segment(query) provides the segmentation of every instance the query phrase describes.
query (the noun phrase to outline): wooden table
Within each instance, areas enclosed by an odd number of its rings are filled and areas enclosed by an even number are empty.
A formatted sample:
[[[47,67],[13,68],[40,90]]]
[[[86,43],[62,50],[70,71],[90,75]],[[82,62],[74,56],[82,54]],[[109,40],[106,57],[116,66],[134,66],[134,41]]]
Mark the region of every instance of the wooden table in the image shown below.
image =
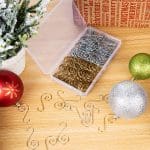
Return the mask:
[[[141,52],[150,53],[150,29],[135,29],[113,28],[100,28],[100,29],[117,37],[122,40],[122,45],[119,51],[105,72],[89,95],[85,97],[80,97],[69,90],[52,81],[49,76],[44,75],[29,55],[27,53],[27,62],[25,71],[21,76],[24,83],[25,91],[22,100],[22,109],[18,109],[14,106],[7,108],[0,108],[0,150],[72,150],[76,150],[80,149],[85,150],[150,150],[150,109],[149,102],[145,113],[136,119],[130,120],[119,119],[114,121],[112,112],[107,101],[108,94],[112,86],[117,82],[131,78],[128,68],[128,63],[131,57],[136,54]],[[150,80],[146,80],[144,81],[139,81],[148,93],[150,98]]]

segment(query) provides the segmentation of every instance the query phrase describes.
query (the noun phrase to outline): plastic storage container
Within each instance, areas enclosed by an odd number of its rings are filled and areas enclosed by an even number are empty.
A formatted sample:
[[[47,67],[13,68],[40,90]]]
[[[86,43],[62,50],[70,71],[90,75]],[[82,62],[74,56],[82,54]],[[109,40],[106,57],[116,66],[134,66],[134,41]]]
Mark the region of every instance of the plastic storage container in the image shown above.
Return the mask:
[[[28,42],[29,47],[28,51],[39,66],[44,74],[49,74],[52,79],[65,86],[76,92],[80,95],[87,95],[108,65],[113,57],[115,55],[121,44],[120,40],[114,37],[96,29],[91,27],[87,27],[84,21],[80,15],[79,17],[79,12],[77,8],[74,4],[74,1],[68,0],[62,0],[47,16],[44,21],[41,25],[38,35],[32,39]],[[74,22],[76,17],[78,20],[78,24]]]

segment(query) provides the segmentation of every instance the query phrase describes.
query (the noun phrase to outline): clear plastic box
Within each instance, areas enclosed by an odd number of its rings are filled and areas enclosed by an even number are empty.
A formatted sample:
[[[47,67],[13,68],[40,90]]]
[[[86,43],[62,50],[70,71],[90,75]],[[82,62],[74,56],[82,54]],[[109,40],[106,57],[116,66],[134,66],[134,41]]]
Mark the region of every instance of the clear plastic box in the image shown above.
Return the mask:
[[[28,51],[29,52],[44,74],[49,74],[52,79],[76,92],[80,95],[87,95],[93,87],[104,71],[111,60],[118,50],[121,44],[120,40],[114,37],[96,29],[91,27],[87,27],[83,19],[78,15],[78,10],[74,4],[74,1],[70,0],[61,0],[57,5],[46,17],[40,27],[38,35],[31,39],[28,43],[29,46]],[[72,57],[76,57],[77,58],[72,60],[81,59],[86,63],[91,63],[100,67],[100,71],[94,74],[92,82],[88,82],[87,89],[82,90],[76,87],[71,85],[64,81],[56,77],[55,74],[58,70],[61,64],[63,64],[65,58]],[[87,48],[91,47],[92,49],[91,43],[87,44],[88,42],[84,44],[84,40],[92,42],[91,38],[101,40],[99,38],[106,39],[112,43],[116,44],[109,57],[102,62],[94,61],[91,58],[95,57],[92,55],[88,58],[85,57],[87,55],[85,50],[84,57],[76,56],[76,53],[78,56],[78,49],[74,56],[74,47],[77,45],[83,47],[83,45]],[[108,42],[106,47],[112,48],[111,47]],[[83,44],[80,45],[80,40],[83,40]],[[82,49],[79,48],[80,53],[82,53]],[[73,21],[78,20],[78,24]],[[99,47],[101,47],[101,43],[98,43]],[[95,60],[99,60],[99,57],[94,56],[98,59]],[[84,73],[86,69],[84,66]],[[90,58],[93,62],[89,61]],[[79,63],[79,68],[81,65]],[[76,79],[72,79],[73,81]],[[98,51],[98,49],[95,50]],[[81,80],[82,83],[82,77]],[[92,53],[87,53],[90,54]],[[103,61],[103,56],[102,59]],[[93,72],[92,73],[93,76]]]

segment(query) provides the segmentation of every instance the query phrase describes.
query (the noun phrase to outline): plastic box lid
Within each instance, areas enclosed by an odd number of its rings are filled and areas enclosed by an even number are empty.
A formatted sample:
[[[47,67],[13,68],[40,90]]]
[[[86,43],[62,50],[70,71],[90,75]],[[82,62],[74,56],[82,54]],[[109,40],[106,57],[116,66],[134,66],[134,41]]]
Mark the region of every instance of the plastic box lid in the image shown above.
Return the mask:
[[[86,25],[82,19],[82,18],[83,17],[79,18],[80,15],[74,13],[79,13],[78,9],[77,9],[72,0],[60,0],[59,2],[47,16],[46,16],[41,24],[37,35],[32,38],[32,39],[28,41],[28,51],[29,53],[35,61],[37,63],[44,74],[50,74],[52,70],[54,65],[60,58],[65,52],[65,51],[70,43],[86,28]],[[78,25],[76,24],[73,17],[78,17],[79,21],[82,24]]]

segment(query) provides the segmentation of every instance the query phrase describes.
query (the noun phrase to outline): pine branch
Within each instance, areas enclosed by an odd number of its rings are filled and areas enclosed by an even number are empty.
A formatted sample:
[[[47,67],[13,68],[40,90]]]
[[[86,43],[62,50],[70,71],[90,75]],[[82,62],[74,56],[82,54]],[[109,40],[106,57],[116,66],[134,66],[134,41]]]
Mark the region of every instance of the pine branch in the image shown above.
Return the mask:
[[[7,51],[0,53],[0,60],[5,60],[11,58],[12,56],[16,56],[18,52],[19,52],[22,47],[21,45],[19,46],[15,49],[11,49]]]
[[[39,21],[41,17],[44,13],[46,9],[46,4],[45,2],[43,7],[43,0],[38,0],[38,2],[30,7],[29,4],[30,4],[30,0],[5,0],[5,7],[0,10],[0,25],[1,31],[0,35],[3,41],[3,45],[0,54],[0,63],[1,65],[1,60],[5,60],[16,55],[20,50],[21,48],[26,46],[25,43],[26,41],[34,35],[37,30],[38,24],[39,26]],[[11,50],[6,48],[10,46],[12,46]]]
[[[19,11],[17,17],[17,23],[15,27],[16,30],[18,30],[22,24],[24,24],[26,17],[27,13],[27,9],[29,5],[30,1],[31,0],[24,0],[22,3],[20,9],[19,7]]]
[[[35,9],[40,6],[40,5],[42,1],[43,0],[39,0],[36,4],[32,6],[27,9],[28,12],[32,13],[36,12]]]

